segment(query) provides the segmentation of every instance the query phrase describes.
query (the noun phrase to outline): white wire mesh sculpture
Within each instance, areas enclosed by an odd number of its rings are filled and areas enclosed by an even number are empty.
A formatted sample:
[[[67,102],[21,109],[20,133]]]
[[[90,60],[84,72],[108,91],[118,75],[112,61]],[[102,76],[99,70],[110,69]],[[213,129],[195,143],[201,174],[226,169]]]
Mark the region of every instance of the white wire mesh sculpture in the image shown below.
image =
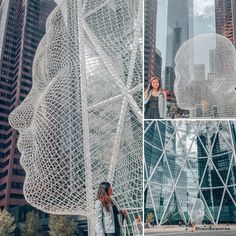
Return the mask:
[[[190,118],[199,118],[203,117],[214,118],[231,118],[236,117],[236,110],[235,105],[236,97],[236,93],[235,89],[236,85],[236,51],[233,45],[226,37],[216,34],[202,34],[204,35],[199,35],[183,43],[176,55],[175,60],[175,72],[176,76],[175,85],[174,85],[177,104],[180,108],[190,111]]]
[[[53,0],[58,4],[59,4],[64,0]]]
[[[194,223],[201,224],[204,218],[205,213],[204,211],[205,207],[203,201],[201,199],[197,198],[193,199],[191,199],[188,205],[188,215],[189,213],[191,223]]]
[[[30,93],[21,105],[10,114],[10,124],[20,132],[18,147],[22,154],[21,163],[26,172],[24,191],[25,198],[32,205],[46,212],[60,214],[72,214],[90,216],[94,214],[94,203],[100,182],[107,180],[112,183],[115,200],[119,208],[128,209],[128,223],[133,222],[134,213],[142,211],[142,65],[142,1],[126,0],[96,1],[68,0],[60,3],[50,15],[47,21],[46,33],[39,45],[34,61],[33,72],[33,86]]]

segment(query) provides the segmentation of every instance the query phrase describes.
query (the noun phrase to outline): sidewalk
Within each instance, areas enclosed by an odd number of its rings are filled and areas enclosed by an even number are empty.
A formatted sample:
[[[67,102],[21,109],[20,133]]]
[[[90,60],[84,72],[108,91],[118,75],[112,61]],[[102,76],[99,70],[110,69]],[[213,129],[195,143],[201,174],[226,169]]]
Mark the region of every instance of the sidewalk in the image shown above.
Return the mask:
[[[150,228],[146,228],[145,227],[144,232],[148,233],[161,232],[185,232],[186,230],[185,226],[179,226],[173,225],[175,226],[155,226]],[[225,224],[220,224],[216,226],[215,227],[216,228],[230,228],[230,230],[235,230],[236,232],[236,224],[232,225],[229,224],[228,226]],[[204,226],[202,225],[197,225],[197,227],[204,228]],[[188,231],[191,231],[191,227],[188,227]],[[205,225],[207,226],[205,227],[209,229],[209,225]],[[212,230],[214,228],[214,226],[212,226]]]
[[[145,228],[144,231],[147,232],[151,233],[158,232],[181,232],[185,231],[185,227],[175,226],[156,226],[149,228]]]

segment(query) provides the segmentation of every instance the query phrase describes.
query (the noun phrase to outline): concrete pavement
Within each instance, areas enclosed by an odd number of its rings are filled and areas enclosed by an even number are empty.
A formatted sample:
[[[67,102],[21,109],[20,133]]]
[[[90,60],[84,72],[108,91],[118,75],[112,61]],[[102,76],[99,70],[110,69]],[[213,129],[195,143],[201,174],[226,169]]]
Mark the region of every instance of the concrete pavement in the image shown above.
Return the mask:
[[[198,226],[203,229],[193,231],[192,233],[191,230],[191,229],[189,226],[187,232],[185,228],[186,227],[172,226],[164,226],[158,227],[148,228],[144,230],[145,234],[145,235],[152,236],[177,236],[193,235],[200,236],[223,236],[221,235],[228,236],[236,236],[236,225],[228,225],[230,226],[224,225],[218,225],[215,227],[221,230],[203,230],[204,227],[202,226]],[[230,228],[230,230],[222,230],[226,228]],[[209,229],[209,226],[207,226],[205,227]]]
[[[232,230],[228,231],[204,231],[186,232],[171,232],[159,233],[161,232],[153,233],[145,233],[145,235],[150,236],[190,236],[188,235],[197,236],[236,236],[236,231]]]

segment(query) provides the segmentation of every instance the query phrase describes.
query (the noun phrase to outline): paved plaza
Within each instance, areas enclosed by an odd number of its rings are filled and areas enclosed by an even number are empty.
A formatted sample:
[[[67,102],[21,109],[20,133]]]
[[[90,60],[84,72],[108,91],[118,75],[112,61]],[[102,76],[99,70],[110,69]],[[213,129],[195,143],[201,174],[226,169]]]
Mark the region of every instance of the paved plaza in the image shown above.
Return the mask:
[[[174,236],[183,236],[188,235],[205,236],[223,236],[221,235],[228,236],[235,236],[236,234],[236,230],[230,230],[226,231],[201,231],[189,232],[191,231],[185,232],[162,232],[164,233],[159,232],[155,233],[151,232],[152,233],[145,232],[145,235],[152,236],[169,236],[167,235]]]
[[[224,225],[219,225],[215,227],[222,230],[220,230],[196,230],[193,232],[191,232],[191,227],[190,229],[189,227],[187,232],[184,227],[168,226],[157,227],[145,229],[144,234],[150,236],[169,236],[167,235],[174,236],[183,236],[187,235],[206,236],[236,236],[236,226],[234,225],[228,225],[230,226]],[[225,228],[230,228],[230,230],[223,230]]]

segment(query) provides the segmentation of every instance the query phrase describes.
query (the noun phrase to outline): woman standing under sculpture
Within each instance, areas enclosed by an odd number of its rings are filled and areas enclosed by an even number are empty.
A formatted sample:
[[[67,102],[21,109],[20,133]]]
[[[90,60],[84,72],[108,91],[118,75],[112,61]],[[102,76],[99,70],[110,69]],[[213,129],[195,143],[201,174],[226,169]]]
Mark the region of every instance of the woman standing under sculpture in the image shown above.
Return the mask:
[[[96,225],[96,232],[98,236],[120,236],[120,232],[121,224],[119,220],[119,216],[120,212],[123,216],[127,215],[125,211],[119,211],[116,206],[113,202],[111,198],[112,193],[112,189],[110,183],[106,182],[102,182],[99,187],[97,197],[97,199],[95,203]]]
[[[165,118],[166,110],[166,96],[164,92],[161,88],[160,83],[160,78],[158,77],[152,77],[148,86],[146,90],[144,95],[145,103],[145,113],[144,118],[147,119],[156,119]]]

